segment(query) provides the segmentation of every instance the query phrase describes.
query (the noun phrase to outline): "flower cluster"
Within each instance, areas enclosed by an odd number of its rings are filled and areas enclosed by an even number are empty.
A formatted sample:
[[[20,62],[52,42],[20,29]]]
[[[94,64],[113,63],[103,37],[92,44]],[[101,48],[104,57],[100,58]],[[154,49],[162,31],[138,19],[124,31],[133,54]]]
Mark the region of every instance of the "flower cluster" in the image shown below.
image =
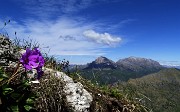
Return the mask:
[[[36,48],[35,48],[32,50],[31,51],[28,47],[26,50],[26,51],[22,56],[20,60],[21,63],[26,70],[29,70],[36,69],[38,74],[37,79],[39,79],[42,75],[43,73],[42,68],[44,65],[45,61],[42,55],[38,49]]]

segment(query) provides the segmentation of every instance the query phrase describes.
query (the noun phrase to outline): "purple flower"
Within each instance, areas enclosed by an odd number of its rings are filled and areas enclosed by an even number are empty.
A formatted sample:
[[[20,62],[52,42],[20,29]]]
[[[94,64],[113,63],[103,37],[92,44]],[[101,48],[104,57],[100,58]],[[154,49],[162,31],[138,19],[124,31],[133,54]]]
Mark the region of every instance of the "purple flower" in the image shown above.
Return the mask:
[[[42,55],[38,49],[36,48],[35,48],[32,50],[31,51],[28,47],[26,50],[26,51],[22,56],[20,60],[21,63],[26,70],[29,70],[36,69],[39,76],[41,76],[43,74],[42,67],[43,66],[44,66],[45,61]]]
[[[38,81],[40,79],[44,72],[43,73],[42,68],[38,68],[36,69],[38,74],[37,77]]]

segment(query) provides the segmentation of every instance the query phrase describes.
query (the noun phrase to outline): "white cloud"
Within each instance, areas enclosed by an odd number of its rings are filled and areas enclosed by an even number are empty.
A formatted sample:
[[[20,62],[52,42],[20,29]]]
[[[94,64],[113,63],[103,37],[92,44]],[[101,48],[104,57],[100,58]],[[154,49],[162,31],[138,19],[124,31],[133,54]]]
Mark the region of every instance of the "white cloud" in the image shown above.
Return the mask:
[[[109,45],[113,45],[118,43],[121,42],[122,39],[120,37],[116,37],[111,35],[108,33],[98,33],[93,30],[87,30],[83,32],[84,36],[92,40],[93,41],[94,41],[101,44]]]
[[[105,51],[106,46],[97,44],[97,43],[88,40],[83,36],[83,32],[87,30],[88,29],[93,29],[97,27],[95,23],[89,23],[87,24],[82,21],[67,19],[69,18],[61,18],[55,21],[47,21],[29,20],[25,20],[27,21],[23,23],[25,24],[20,24],[14,21],[13,21],[5,27],[4,31],[6,30],[9,34],[11,39],[15,37],[14,33],[15,31],[17,32],[17,36],[18,38],[27,40],[28,38],[26,37],[29,37],[34,40],[40,43],[41,47],[44,48],[45,52],[48,52],[49,49],[45,48],[46,47],[50,48],[50,53],[48,54],[55,55],[102,55],[109,51]],[[0,24],[2,25],[3,23],[0,19]]]

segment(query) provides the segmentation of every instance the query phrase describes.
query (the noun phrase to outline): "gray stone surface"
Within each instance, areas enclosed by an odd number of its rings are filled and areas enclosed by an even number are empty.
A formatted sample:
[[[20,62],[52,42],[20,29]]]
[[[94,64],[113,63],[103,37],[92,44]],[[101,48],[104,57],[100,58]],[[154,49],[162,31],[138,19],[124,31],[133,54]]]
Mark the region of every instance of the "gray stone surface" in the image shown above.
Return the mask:
[[[10,62],[14,62],[18,61],[18,53],[15,49],[11,41],[8,37],[4,37],[0,35],[0,66],[7,66]]]
[[[74,112],[89,112],[90,105],[93,100],[93,99],[90,93],[86,90],[84,88],[82,84],[78,82],[76,83],[74,83],[73,79],[66,75],[65,73],[52,70],[53,69],[47,69],[46,67],[45,72],[49,72],[54,73],[55,76],[61,79],[65,82],[65,86],[63,91],[64,91],[66,95],[67,102],[72,108],[73,106]]]

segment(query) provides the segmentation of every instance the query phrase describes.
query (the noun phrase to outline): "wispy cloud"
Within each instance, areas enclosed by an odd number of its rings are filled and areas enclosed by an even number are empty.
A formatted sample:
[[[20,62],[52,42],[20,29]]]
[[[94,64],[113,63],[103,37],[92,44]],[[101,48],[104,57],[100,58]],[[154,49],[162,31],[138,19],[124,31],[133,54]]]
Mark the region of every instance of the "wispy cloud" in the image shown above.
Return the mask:
[[[102,55],[106,53],[108,51],[104,50],[109,46],[102,45],[95,42],[88,39],[84,37],[83,32],[88,30],[89,29],[95,29],[97,28],[96,24],[92,23],[87,23],[87,24],[82,21],[67,19],[69,18],[61,18],[55,21],[44,21],[32,20],[27,20],[23,25],[13,21],[8,25],[4,29],[9,33],[10,37],[14,37],[14,32],[16,31],[17,32],[17,36],[21,39],[27,39],[27,37],[29,37],[34,40],[38,41],[42,46],[43,47],[47,47],[47,45],[50,49],[50,54],[55,55]],[[106,33],[106,36],[110,39],[111,39],[110,35]],[[101,41],[105,43],[105,40]],[[2,25],[2,20],[1,23]]]
[[[113,30],[124,27],[126,25],[132,22],[136,21],[136,19],[125,19],[114,23],[110,23],[107,27],[106,25],[107,30]]]
[[[92,5],[94,5],[95,1],[91,0],[34,0],[28,1],[18,0],[13,2],[19,2],[28,14],[34,14],[24,18],[22,24],[12,20],[10,24],[5,27],[5,29],[9,34],[11,38],[15,37],[14,34],[15,30],[17,32],[17,36],[21,39],[26,39],[29,37],[34,40],[40,43],[44,48],[47,47],[51,49],[49,54],[54,55],[103,55],[107,53],[107,48],[114,47],[115,44],[119,44],[122,40],[120,36],[115,36],[107,31],[109,30],[104,31],[104,26],[107,26],[107,23],[102,22],[101,20],[97,21],[90,21],[85,18],[80,16],[76,16],[76,12],[82,9],[90,7]],[[101,3],[101,2],[105,3],[117,1],[118,0],[96,0],[96,3]],[[95,31],[108,32],[106,33],[99,33]],[[0,20],[0,24],[3,24],[2,20]],[[54,15],[57,18],[52,19]],[[113,25],[109,25],[113,27],[117,27]],[[124,25],[124,22],[120,23]],[[38,17],[37,19],[34,15]]]
[[[53,17],[58,17],[62,15],[67,14],[65,15],[70,14],[76,12],[82,9],[86,8],[91,5],[92,0],[32,0],[27,2],[27,1],[22,0],[18,0],[18,4],[19,2],[26,12],[27,13],[28,13],[34,16],[45,19]],[[17,0],[14,0],[14,2],[17,2]]]
[[[103,3],[117,2],[120,0],[31,0],[27,2],[28,1],[20,0],[14,0],[14,2],[17,2],[21,4],[21,5],[25,10],[28,13],[44,19],[55,16],[58,17],[64,15],[68,15],[74,13],[75,13],[81,10],[89,7],[95,5]]]
[[[102,44],[103,44],[111,46],[118,43],[122,40],[120,37],[116,37],[111,35],[108,33],[100,33],[96,32],[93,30],[87,30],[83,32],[84,36],[95,42]]]

